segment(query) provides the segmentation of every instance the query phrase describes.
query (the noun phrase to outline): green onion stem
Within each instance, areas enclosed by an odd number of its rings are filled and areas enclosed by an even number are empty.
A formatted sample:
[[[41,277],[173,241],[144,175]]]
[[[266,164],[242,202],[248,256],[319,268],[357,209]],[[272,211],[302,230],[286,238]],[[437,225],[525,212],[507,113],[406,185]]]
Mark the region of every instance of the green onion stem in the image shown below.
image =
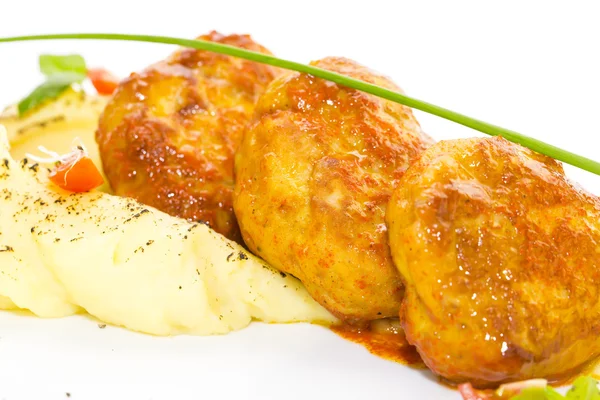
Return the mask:
[[[62,39],[93,39],[147,42],[177,45],[224,54],[278,67],[309,74],[351,88],[358,90],[438,116],[492,136],[500,136],[540,153],[596,174],[600,176],[600,163],[514,131],[497,126],[405,95],[385,88],[317,67],[278,58],[273,56],[218,43],[207,41],[160,36],[128,34],[82,33],[80,34],[56,34],[21,36],[0,38],[0,43],[7,42]]]

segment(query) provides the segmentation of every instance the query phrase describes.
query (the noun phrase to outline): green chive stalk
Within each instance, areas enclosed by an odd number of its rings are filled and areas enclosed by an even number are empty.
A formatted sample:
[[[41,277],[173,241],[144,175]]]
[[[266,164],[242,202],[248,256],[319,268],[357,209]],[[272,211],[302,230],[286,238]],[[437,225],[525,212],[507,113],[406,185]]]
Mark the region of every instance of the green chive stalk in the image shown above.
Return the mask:
[[[269,55],[209,41],[160,36],[128,34],[89,33],[55,34],[8,37],[0,38],[0,43],[26,41],[65,39],[90,39],[146,42],[176,45],[228,55],[307,74],[358,90],[416,109],[438,116],[492,136],[501,136],[508,140],[526,147],[532,150],[596,174],[600,176],[600,163],[514,131],[491,124],[450,110],[379,86],[313,66],[282,59]]]

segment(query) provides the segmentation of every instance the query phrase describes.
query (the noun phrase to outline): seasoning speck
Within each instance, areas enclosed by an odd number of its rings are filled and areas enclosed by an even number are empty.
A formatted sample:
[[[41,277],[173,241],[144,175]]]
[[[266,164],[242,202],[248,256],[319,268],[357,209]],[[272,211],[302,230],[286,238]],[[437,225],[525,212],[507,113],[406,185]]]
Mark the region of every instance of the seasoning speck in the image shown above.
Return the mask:
[[[106,327],[106,324],[98,324],[98,328],[103,329],[107,328]]]

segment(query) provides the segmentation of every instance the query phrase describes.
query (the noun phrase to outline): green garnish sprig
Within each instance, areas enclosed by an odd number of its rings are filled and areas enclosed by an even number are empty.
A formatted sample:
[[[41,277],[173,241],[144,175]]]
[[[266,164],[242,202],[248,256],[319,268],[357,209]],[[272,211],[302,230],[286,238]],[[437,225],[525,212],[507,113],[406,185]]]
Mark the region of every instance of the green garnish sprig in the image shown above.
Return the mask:
[[[594,378],[587,376],[582,376],[575,380],[571,389],[567,393],[565,397],[549,386],[542,388],[532,388],[524,389],[522,392],[515,396],[511,397],[511,400],[600,400],[600,392],[597,385],[598,383]]]
[[[53,55],[40,55],[39,62],[40,71],[46,76],[46,81],[37,87],[26,97],[19,102],[17,108],[20,116],[42,104],[46,101],[57,97],[74,84],[83,82],[87,75],[87,69],[85,61],[80,55],[67,55],[63,56]]]
[[[441,117],[492,136],[501,136],[508,140],[526,147],[532,150],[596,174],[600,176],[600,163],[514,131],[491,124],[450,110],[379,86],[330,71],[313,66],[282,59],[269,55],[209,41],[150,35],[96,33],[77,33],[75,34],[55,34],[8,37],[0,38],[0,43],[5,42],[63,39],[93,39],[126,41],[149,42],[176,45],[228,55],[299,72],[305,73],[354,89],[358,90],[416,109]]]

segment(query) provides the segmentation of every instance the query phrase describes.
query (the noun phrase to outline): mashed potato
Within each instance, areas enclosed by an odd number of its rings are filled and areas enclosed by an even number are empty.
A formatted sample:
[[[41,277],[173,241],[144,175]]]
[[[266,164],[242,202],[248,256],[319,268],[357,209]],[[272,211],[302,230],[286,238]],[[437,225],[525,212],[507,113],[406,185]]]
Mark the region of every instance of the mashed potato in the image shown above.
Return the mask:
[[[75,194],[62,191],[48,182],[46,169],[30,162],[18,162],[11,159],[6,133],[0,125],[0,307],[27,309],[40,317],[61,317],[84,310],[106,322],[155,335],[190,334],[221,334],[247,326],[252,319],[280,323],[304,321],[330,323],[335,319],[311,298],[299,281],[270,267],[238,245],[200,224],[192,224],[131,200],[99,192]]]

